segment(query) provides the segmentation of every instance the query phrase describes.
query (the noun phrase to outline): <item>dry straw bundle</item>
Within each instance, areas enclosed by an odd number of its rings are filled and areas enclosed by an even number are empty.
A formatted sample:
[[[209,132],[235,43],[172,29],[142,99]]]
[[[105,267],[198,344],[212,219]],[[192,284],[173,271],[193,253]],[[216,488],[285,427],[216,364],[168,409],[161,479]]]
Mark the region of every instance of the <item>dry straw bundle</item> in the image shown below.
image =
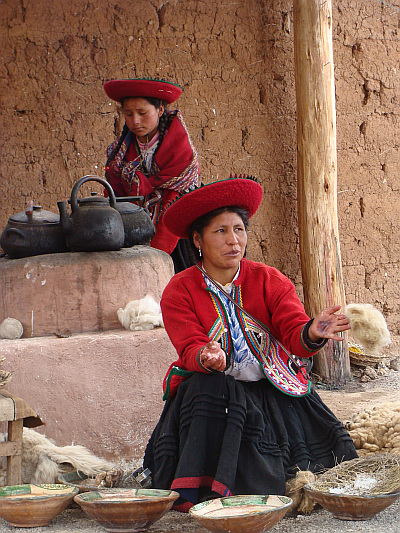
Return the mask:
[[[400,455],[383,453],[384,454],[377,454],[351,460],[342,463],[322,474],[312,486],[313,490],[326,493],[339,494],[348,494],[364,496],[374,496],[394,493],[400,490]]]

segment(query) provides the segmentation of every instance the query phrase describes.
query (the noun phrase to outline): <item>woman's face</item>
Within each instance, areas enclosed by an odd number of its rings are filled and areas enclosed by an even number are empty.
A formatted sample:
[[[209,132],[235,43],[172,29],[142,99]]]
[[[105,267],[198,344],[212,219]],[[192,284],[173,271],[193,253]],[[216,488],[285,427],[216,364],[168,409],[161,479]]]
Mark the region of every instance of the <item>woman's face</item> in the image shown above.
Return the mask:
[[[196,246],[201,248],[204,267],[210,276],[221,283],[227,283],[232,280],[237,271],[240,262],[244,255],[247,243],[247,233],[243,222],[240,216],[236,213],[227,211],[220,214],[211,220],[209,224],[205,227],[202,235],[195,231],[193,235],[193,241]]]
[[[136,97],[124,99],[122,108],[126,124],[130,131],[136,135],[140,141],[144,143],[150,141],[154,136],[158,130],[159,119],[163,113],[164,107],[162,104],[158,109],[147,100],[145,98]]]

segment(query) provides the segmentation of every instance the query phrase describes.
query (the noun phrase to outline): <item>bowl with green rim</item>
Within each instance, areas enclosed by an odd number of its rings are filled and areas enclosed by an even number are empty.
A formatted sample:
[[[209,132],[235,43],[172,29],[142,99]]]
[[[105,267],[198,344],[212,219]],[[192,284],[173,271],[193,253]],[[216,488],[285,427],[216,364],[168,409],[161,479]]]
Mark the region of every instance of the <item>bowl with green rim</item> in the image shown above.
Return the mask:
[[[225,497],[203,502],[194,506],[189,510],[189,514],[201,525],[205,528],[214,533],[242,533],[246,532],[257,533],[264,533],[273,527],[277,522],[283,518],[288,511],[292,503],[292,499],[284,496],[274,495],[239,495],[237,496]]]
[[[177,492],[170,490],[148,489],[129,489],[115,488],[81,493],[74,497],[74,501],[78,504],[87,515],[98,523],[107,531],[113,533],[133,533],[145,531],[149,526],[164,516],[179,496]]]
[[[62,484],[24,484],[20,485],[0,487],[0,517],[7,521],[11,526],[18,527],[32,527],[47,526],[57,516],[69,506],[75,496],[78,494],[79,490],[73,487],[67,487]]]

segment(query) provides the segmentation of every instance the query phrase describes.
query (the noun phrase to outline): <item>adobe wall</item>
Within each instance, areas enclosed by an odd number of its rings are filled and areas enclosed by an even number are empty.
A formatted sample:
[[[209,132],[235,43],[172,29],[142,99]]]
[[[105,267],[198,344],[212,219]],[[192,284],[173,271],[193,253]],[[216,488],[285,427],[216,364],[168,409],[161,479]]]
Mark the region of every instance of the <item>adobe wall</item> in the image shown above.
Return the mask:
[[[215,0],[134,0],[107,1],[75,0],[52,2],[45,0],[8,1],[0,3],[0,42],[3,60],[0,65],[1,122],[0,175],[2,187],[0,222],[2,228],[10,215],[23,210],[29,197],[49,210],[57,212],[56,201],[68,198],[74,181],[85,174],[103,174],[105,149],[123,125],[116,105],[105,96],[101,82],[112,77],[159,76],[173,79],[185,89],[179,103],[200,156],[202,179],[225,178],[231,171],[256,175],[263,183],[265,195],[261,209],[253,221],[249,257],[275,265],[290,277],[301,292],[296,205],[296,118],[293,55],[292,0],[255,0],[220,2]],[[400,202],[399,127],[399,11],[384,3],[342,0],[334,1],[333,28],[337,105],[338,205],[343,267],[348,302],[371,303],[384,312],[396,346],[400,338],[399,258],[400,254],[399,210]]]

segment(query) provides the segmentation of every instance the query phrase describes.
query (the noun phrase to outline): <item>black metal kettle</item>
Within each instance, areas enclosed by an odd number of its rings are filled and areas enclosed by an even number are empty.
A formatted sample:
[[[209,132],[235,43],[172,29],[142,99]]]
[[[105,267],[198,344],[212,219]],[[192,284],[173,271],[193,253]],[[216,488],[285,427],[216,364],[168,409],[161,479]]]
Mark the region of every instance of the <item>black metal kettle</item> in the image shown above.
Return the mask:
[[[140,201],[144,199],[144,197],[116,197],[116,208],[121,215],[123,221],[125,234],[124,247],[131,247],[135,245],[148,244],[155,234],[155,228],[149,214],[148,210],[143,207],[131,202],[134,201]]]
[[[65,252],[67,251],[64,235],[61,228],[59,215],[49,211],[43,210],[41,206],[35,204],[30,200],[25,211],[11,216],[0,237],[0,245],[4,252],[12,259],[45,254]]]
[[[70,199],[71,213],[68,217],[66,202],[62,201],[57,202],[60,214],[60,221],[66,240],[67,247],[71,251],[113,251],[121,249],[124,243],[124,225],[120,214],[116,208],[116,200],[113,190],[107,181],[97,176],[88,175],[79,179],[73,186]],[[105,187],[109,195],[109,199],[99,196],[92,196],[78,200],[77,196],[79,188],[87,181],[97,181]]]

